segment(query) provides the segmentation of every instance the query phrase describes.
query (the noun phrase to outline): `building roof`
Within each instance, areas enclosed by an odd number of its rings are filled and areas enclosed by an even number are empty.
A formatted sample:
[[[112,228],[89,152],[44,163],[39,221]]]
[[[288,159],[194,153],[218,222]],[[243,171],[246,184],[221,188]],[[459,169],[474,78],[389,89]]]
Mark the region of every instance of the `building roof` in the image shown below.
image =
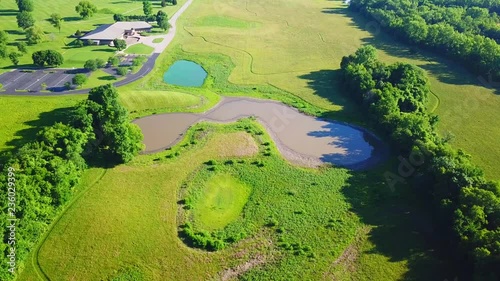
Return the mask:
[[[88,40],[113,40],[117,38],[121,38],[126,30],[135,29],[147,29],[153,27],[149,23],[142,21],[136,21],[132,22],[117,22],[113,24],[102,25],[98,27],[94,30],[86,34],[79,39]]]

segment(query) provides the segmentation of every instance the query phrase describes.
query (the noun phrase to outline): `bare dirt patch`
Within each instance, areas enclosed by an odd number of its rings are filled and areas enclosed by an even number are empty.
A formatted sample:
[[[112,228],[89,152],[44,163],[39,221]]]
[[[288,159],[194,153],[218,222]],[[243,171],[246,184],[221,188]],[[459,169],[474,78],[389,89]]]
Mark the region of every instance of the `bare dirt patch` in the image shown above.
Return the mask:
[[[245,132],[236,132],[234,133],[229,133],[219,136],[218,139],[217,148],[220,153],[220,157],[240,157],[256,155],[258,152],[258,146],[255,141],[253,137],[249,134]]]
[[[345,275],[346,272],[356,272],[356,262],[359,257],[361,245],[366,236],[372,228],[368,226],[365,226],[359,229],[354,239],[352,244],[348,246],[340,256],[333,262],[329,268],[323,275],[323,280],[339,280],[339,275]]]

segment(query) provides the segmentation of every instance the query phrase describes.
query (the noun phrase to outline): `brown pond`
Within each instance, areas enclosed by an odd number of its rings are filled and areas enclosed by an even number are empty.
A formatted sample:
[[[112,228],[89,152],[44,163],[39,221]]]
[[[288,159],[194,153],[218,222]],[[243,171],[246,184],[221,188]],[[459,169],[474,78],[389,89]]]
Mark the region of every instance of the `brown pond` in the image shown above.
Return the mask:
[[[244,117],[255,116],[265,127],[277,145],[283,156],[292,162],[308,166],[313,166],[328,163],[353,169],[365,169],[381,161],[387,153],[387,147],[371,133],[362,128],[339,122],[331,121],[305,115],[292,108],[278,102],[245,98],[225,98],[218,105],[209,111],[201,114],[185,113],[174,113],[154,115],[138,119],[134,121],[141,129],[144,135],[145,153],[152,153],[160,151],[172,146],[180,140],[187,129],[192,125],[200,121],[231,122]]]

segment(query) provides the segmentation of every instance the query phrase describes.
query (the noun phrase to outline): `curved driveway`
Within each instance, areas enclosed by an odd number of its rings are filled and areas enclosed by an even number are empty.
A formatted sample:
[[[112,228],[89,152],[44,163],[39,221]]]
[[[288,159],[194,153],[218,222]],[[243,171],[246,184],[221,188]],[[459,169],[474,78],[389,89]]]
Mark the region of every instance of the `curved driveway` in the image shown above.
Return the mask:
[[[125,85],[135,81],[143,77],[149,73],[153,68],[158,57],[160,53],[164,51],[172,41],[175,35],[176,29],[176,24],[177,20],[188,7],[192,4],[193,0],[189,0],[168,20],[171,26],[168,33],[165,35],[152,36],[152,38],[165,38],[161,43],[156,43],[154,47],[155,48],[153,53],[143,65],[140,70],[136,73],[127,76],[122,80],[112,84],[117,87]],[[84,94],[88,93],[91,89],[82,89],[80,90],[67,91],[57,92],[41,92],[37,91],[31,92],[0,92],[0,94],[7,95],[20,95],[25,96],[29,95],[38,96],[53,96],[57,95],[78,94]],[[48,71],[49,69],[38,70],[41,71]]]

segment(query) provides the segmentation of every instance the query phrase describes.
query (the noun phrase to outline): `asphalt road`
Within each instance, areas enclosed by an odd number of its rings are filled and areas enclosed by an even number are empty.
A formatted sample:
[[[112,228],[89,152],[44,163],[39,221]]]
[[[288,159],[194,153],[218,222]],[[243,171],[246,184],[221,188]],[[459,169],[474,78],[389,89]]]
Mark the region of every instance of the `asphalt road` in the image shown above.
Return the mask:
[[[54,69],[44,69],[31,72],[23,72],[23,70],[16,70],[0,75],[0,82],[3,86],[0,95],[20,95],[24,96],[28,95],[37,96],[50,96],[72,94],[87,94],[91,89],[84,89],[65,91],[64,86],[65,82],[71,81],[74,76],[78,71]],[[128,74],[123,80],[113,83],[114,86],[119,87],[135,81],[147,75],[153,68],[159,54],[155,53],[148,58],[139,71],[133,74]],[[42,89],[41,84],[46,82],[48,92],[41,92]]]

